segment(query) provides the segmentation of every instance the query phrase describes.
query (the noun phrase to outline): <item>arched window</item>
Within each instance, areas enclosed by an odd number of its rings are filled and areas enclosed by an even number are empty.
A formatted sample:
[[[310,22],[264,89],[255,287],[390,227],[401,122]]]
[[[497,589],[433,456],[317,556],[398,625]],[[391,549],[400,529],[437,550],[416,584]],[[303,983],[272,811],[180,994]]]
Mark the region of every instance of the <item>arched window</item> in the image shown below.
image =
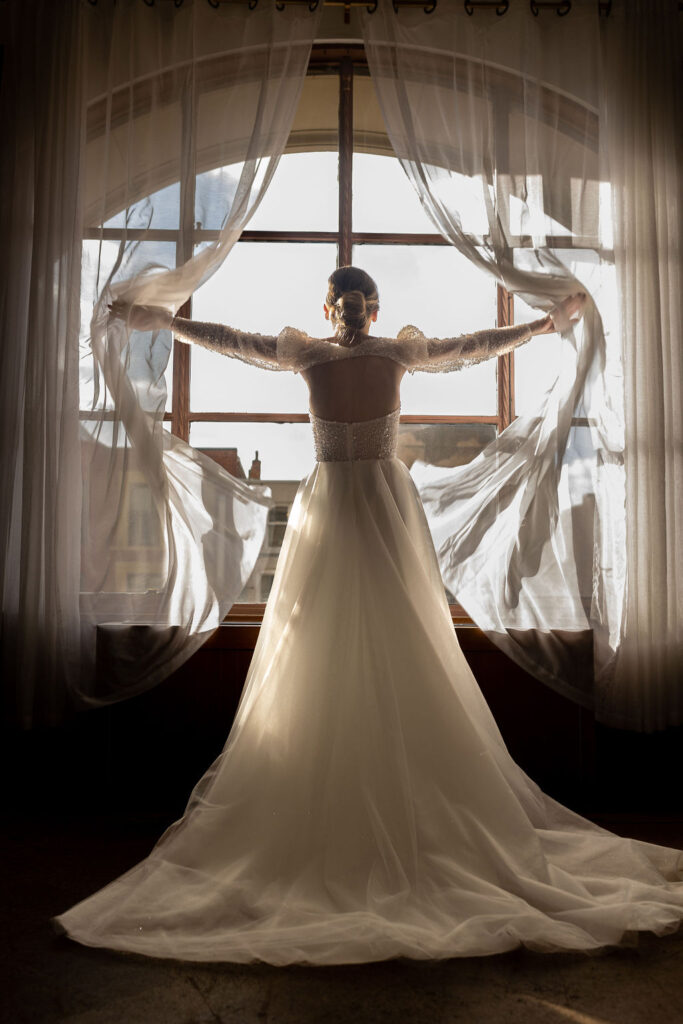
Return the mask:
[[[265,198],[219,271],[195,292],[182,314],[200,320],[225,322],[245,330],[277,334],[287,323],[323,337],[328,328],[321,314],[328,275],[335,266],[351,262],[365,268],[379,283],[381,310],[375,333],[393,336],[406,323],[414,323],[430,336],[448,336],[534,318],[537,314],[475,268],[437,232],[421,206],[389,143],[362,48],[326,47],[315,47],[289,142]],[[202,349],[175,343],[167,374],[166,426],[202,451],[236,449],[238,461],[247,466],[258,449],[262,476],[290,505],[298,483],[313,462],[305,383],[297,376],[264,372]],[[503,356],[450,375],[418,374],[403,381],[399,455],[409,467],[417,458],[446,467],[470,462],[520,412],[531,408],[552,380],[558,347],[545,338]],[[210,147],[197,153],[195,179],[178,181],[177,164],[160,152],[156,209],[162,214],[141,244],[169,267],[216,238],[220,229],[201,198],[213,189],[231,189],[239,176],[237,165],[212,166]],[[124,229],[123,215],[114,213],[103,224],[91,223],[84,242],[84,294],[95,291],[94,269],[114,260]],[[596,247],[576,248],[576,239],[560,225],[550,244],[559,257],[594,265],[600,262]],[[247,603],[264,598],[264,586],[252,579],[243,592]],[[181,229],[183,210],[195,211],[191,231]],[[90,139],[97,143],[97,110],[90,110]],[[567,131],[571,134],[572,102],[567,99]],[[213,84],[220,68],[201,72]],[[453,617],[467,617],[454,602]],[[180,96],[176,121],[184,115]],[[261,605],[250,605],[256,617]]]

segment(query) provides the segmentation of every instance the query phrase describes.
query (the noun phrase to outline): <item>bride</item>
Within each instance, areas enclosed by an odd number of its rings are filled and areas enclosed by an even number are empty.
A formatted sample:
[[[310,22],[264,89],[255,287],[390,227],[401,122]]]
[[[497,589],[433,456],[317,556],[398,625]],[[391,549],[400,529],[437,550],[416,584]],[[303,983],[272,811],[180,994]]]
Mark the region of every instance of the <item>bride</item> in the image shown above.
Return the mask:
[[[537,335],[565,327],[582,309],[584,296],[574,296],[536,322],[448,339],[429,339],[410,326],[392,340],[368,335],[380,307],[373,279],[355,267],[333,272],[323,310],[336,332],[322,341],[287,327],[277,338],[246,334],[227,327],[172,318],[174,336],[273,370],[299,372],[308,384],[317,463],[298,490],[247,680],[225,748],[194,788],[182,818],[167,829],[146,859],[93,895],[52,920],[57,930],[84,944],[181,960],[328,964],[372,961],[401,956],[420,959],[494,954],[522,945],[541,951],[588,950],[621,943],[631,931],[672,932],[683,917],[683,855],[674,850],[616,837],[544,795],[512,760],[457,642],[424,512],[408,469],[396,456],[400,382],[406,371],[446,372],[505,352]],[[171,316],[162,310],[114,303],[111,312],[141,330],[169,326]]]

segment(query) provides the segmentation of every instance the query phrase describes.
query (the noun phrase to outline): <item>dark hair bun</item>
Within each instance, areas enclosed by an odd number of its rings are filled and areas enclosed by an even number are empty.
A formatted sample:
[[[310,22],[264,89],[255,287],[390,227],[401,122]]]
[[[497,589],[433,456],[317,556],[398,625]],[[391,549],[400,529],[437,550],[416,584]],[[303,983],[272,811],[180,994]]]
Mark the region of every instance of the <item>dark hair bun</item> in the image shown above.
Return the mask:
[[[356,333],[363,330],[371,317],[380,308],[376,284],[368,274],[359,268],[347,266],[336,269],[329,279],[326,303],[330,311],[330,319],[337,329],[337,334],[343,342],[349,344],[353,343]]]
[[[360,330],[366,325],[368,318],[366,298],[362,291],[354,290],[343,293],[339,298],[334,307],[336,323],[344,327]]]

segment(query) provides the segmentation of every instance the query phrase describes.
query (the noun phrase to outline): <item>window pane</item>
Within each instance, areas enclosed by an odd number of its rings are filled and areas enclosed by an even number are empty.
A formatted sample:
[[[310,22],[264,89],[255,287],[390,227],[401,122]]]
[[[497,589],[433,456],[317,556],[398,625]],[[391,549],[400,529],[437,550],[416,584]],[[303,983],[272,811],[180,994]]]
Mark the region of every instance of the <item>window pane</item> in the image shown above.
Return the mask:
[[[297,230],[336,231],[338,224],[338,152],[285,153],[281,158],[272,181],[261,203],[247,226],[247,230]]]
[[[131,205],[127,210],[123,210],[108,219],[104,224],[104,228],[153,229],[177,229],[179,225],[180,191],[180,182],[175,182]]]
[[[409,467],[417,460],[436,466],[453,467],[467,464],[481,452],[496,436],[496,425],[491,423],[440,423],[434,424],[404,423],[400,426],[397,456]]]
[[[258,164],[253,179],[248,171],[244,179],[241,178],[245,168],[244,162],[220,166],[198,174],[195,183],[195,226],[198,231],[202,229],[217,231],[221,230],[227,221],[240,184],[244,191],[240,201],[246,208],[250,207],[261,191],[264,179],[270,168],[270,161],[265,159]]]
[[[324,336],[329,333],[322,312],[328,277],[335,265],[336,246],[326,244],[263,243],[242,242],[237,244],[217,273],[197,291],[193,298],[193,317],[198,320],[224,322],[247,331],[276,335],[287,325],[295,326],[313,335]],[[303,379],[291,373],[265,371],[196,346],[192,349],[191,406],[192,411],[239,411],[306,412],[308,408],[308,392]]]
[[[424,211],[413,187],[410,183],[398,160],[394,157],[360,153],[354,153],[353,164],[353,231],[434,233],[438,230]]]
[[[211,449],[235,449],[243,472],[246,476],[257,451],[261,464],[261,479],[267,481],[288,481],[297,483],[313,469],[315,459],[310,425],[306,423],[248,423],[192,422],[190,434],[190,444],[211,454]],[[221,456],[221,464],[226,464]]]
[[[356,245],[354,249],[353,261],[366,269],[377,282],[381,306],[379,319],[373,333],[394,338],[403,325],[414,324],[430,337],[447,337],[489,328],[496,323],[496,283],[476,268],[452,246],[408,246]],[[402,411],[407,414],[480,415],[495,415],[497,409],[496,386],[496,360],[492,359],[468,369],[446,374],[419,373],[405,376],[402,386]]]
[[[281,532],[274,536],[269,531],[264,540],[262,548],[251,575],[236,603],[258,603],[267,601],[272,585],[275,571],[284,536],[284,526]],[[277,509],[288,518],[298,489],[298,481],[275,481],[269,483]]]
[[[110,396],[103,389],[103,380],[97,379],[90,341],[90,323],[94,305],[117,261],[122,242],[111,240],[83,240],[81,276],[80,375],[80,409],[91,409],[98,393],[98,408],[111,408]],[[172,380],[172,370],[170,365],[171,343],[171,331],[158,331],[155,338],[152,332],[136,332],[128,353],[128,374],[144,409],[155,410],[165,401],[165,410],[170,410],[170,387]],[[125,244],[121,263],[113,277],[114,281],[132,277],[144,267],[151,264],[170,268],[176,265],[176,242],[143,241]]]

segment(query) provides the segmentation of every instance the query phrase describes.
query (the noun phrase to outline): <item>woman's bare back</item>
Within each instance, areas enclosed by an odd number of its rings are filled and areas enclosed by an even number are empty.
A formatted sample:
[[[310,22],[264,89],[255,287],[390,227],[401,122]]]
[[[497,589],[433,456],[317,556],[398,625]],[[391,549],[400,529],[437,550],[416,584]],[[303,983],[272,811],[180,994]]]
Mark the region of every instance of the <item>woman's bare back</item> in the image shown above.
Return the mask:
[[[309,387],[311,412],[319,418],[342,422],[357,422],[378,418],[395,410],[400,405],[400,383],[406,368],[391,359],[376,354],[317,364],[300,373]]]

